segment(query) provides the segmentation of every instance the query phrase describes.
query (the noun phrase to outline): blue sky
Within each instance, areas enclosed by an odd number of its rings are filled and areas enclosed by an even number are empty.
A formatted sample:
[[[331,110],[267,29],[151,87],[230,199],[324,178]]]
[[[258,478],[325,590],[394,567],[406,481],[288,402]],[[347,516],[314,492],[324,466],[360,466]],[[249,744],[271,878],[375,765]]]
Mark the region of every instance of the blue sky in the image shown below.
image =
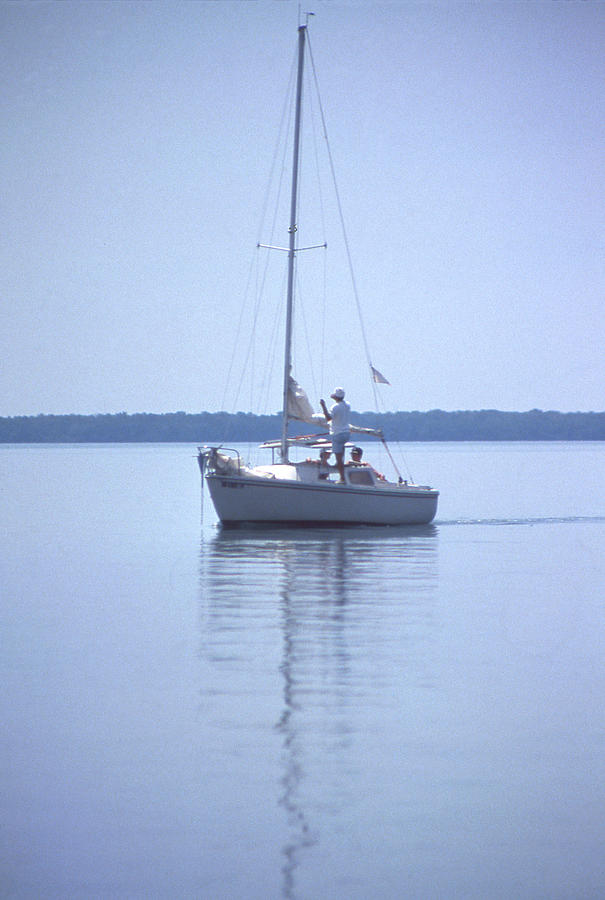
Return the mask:
[[[280,362],[267,374],[268,361],[281,352],[276,312],[277,351],[265,348],[270,327],[261,325],[248,361],[260,363],[262,375],[236,375],[251,346],[232,352],[241,308],[251,302],[247,285],[257,242],[267,183],[295,48],[298,4],[289,0],[264,2],[4,3],[0,5],[2,228],[0,286],[2,301],[0,415],[235,409],[273,412],[281,408]],[[383,409],[605,410],[604,222],[605,196],[605,4],[597,2],[400,3],[316,1],[310,33],[372,361],[392,383],[380,391]],[[295,371],[315,401],[342,383],[354,409],[371,409],[373,402],[355,318],[339,282],[327,289],[337,309],[323,319],[313,307],[317,287],[312,281],[305,316],[306,343],[322,357],[320,371],[309,375],[302,355]],[[276,243],[287,243],[286,220],[273,235]]]

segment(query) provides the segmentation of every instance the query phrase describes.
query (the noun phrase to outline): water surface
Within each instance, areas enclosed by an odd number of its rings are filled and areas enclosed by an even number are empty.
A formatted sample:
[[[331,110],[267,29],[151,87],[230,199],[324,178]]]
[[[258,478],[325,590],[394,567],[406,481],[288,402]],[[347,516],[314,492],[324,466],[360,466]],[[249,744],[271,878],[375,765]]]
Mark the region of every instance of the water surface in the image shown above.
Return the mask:
[[[191,445],[43,446],[3,447],[2,546],[3,886],[8,897],[401,898],[598,898],[605,893],[603,810],[605,806],[605,676],[602,659],[605,522],[605,444],[433,444],[402,447],[413,476],[442,490],[437,520],[426,528],[220,531],[206,496],[202,524],[199,477]]]

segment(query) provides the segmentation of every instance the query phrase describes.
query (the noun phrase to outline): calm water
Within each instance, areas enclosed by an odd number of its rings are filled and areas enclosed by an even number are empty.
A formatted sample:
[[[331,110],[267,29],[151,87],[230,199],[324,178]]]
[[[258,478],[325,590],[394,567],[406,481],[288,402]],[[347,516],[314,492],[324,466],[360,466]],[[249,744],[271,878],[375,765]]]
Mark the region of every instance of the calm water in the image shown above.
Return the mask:
[[[191,445],[1,447],[2,734],[2,896],[18,898],[208,898],[212,900],[423,898],[602,898],[605,894],[605,444],[430,444],[403,448],[413,475],[443,491],[436,523],[421,529],[220,532],[208,502],[201,522],[199,475]]]

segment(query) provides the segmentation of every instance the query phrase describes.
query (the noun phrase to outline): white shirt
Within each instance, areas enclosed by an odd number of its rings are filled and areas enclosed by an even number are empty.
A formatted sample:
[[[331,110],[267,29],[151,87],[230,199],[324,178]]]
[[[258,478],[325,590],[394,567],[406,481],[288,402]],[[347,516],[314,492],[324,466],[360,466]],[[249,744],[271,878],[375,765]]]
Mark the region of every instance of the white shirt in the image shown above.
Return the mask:
[[[331,434],[336,434],[345,433],[350,431],[350,425],[349,421],[350,413],[350,405],[343,400],[335,403],[329,411],[332,418],[330,422],[330,430]]]

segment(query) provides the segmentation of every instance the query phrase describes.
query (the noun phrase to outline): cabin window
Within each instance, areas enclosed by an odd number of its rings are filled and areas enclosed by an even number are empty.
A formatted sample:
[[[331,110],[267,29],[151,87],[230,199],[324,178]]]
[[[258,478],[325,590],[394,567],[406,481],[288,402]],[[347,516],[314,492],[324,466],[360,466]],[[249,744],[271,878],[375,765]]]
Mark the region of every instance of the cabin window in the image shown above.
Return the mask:
[[[348,474],[350,483],[356,485],[373,485],[372,473],[366,468],[361,468],[357,469],[349,469]]]

